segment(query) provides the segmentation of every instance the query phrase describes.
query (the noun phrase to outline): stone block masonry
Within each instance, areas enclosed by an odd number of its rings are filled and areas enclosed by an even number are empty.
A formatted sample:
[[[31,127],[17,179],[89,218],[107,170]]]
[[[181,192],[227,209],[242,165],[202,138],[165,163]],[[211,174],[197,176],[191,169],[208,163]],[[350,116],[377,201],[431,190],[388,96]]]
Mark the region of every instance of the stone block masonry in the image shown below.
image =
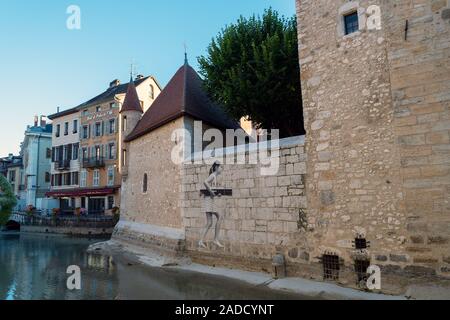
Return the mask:
[[[203,255],[219,255],[217,263],[227,258],[258,259],[270,261],[275,254],[280,252],[291,257],[292,261],[302,259],[306,261],[308,254],[302,252],[306,249],[304,238],[306,223],[303,219],[307,206],[305,190],[306,158],[303,137],[297,137],[281,141],[279,161],[280,165],[278,175],[268,176],[261,175],[261,165],[245,164],[224,164],[224,172],[220,177],[219,184],[233,190],[233,197],[222,197],[219,201],[219,211],[222,215],[221,228],[221,241],[226,245],[224,249],[217,248],[214,244],[209,244],[209,249],[199,249],[198,243],[205,228],[206,220],[205,214],[202,210],[202,198],[199,191],[205,188],[203,184],[209,173],[210,165],[204,164],[184,164],[182,171],[182,197],[181,201],[183,221],[185,227],[187,251],[199,252]],[[212,240],[212,233],[208,239]]]
[[[211,165],[186,163],[180,166],[170,163],[171,150],[170,133],[184,125],[176,121],[150,134],[146,140],[133,142],[129,145],[132,164],[127,179],[122,187],[122,220],[114,236],[132,242],[151,245],[186,254],[198,262],[270,272],[273,256],[281,253],[286,257],[288,277],[294,275],[322,280],[326,274],[343,285],[356,287],[363,270],[355,269],[368,263],[380,266],[382,273],[382,291],[386,293],[404,293],[409,285],[450,282],[450,35],[449,2],[440,0],[398,1],[373,0],[297,0],[299,52],[306,137],[296,137],[280,141],[279,170],[276,175],[263,176],[260,164],[225,164],[220,183],[225,187],[233,189],[233,196],[221,198],[218,205],[221,216],[220,240],[226,247],[220,248],[212,243],[212,231],[209,236],[206,249],[199,248],[198,243],[206,224],[200,192]],[[369,7],[374,5],[380,8],[381,28],[368,29]],[[359,30],[345,36],[344,16],[357,12]],[[148,173],[150,180],[148,192],[142,192],[143,173]],[[234,149],[216,150],[216,155],[222,152],[236,156]],[[331,270],[324,272],[323,260],[332,262]]]
[[[450,96],[450,25],[445,13],[450,7],[449,1],[385,1],[303,0],[296,3],[299,26],[299,46],[305,125],[307,129],[306,152],[308,157],[306,190],[309,218],[321,221],[322,231],[317,235],[312,255],[317,256],[325,249],[339,253],[347,267],[353,264],[349,241],[359,233],[372,242],[368,253],[373,263],[384,266],[384,272],[396,273],[412,281],[411,274],[428,276],[449,277],[449,266],[445,259],[449,252],[450,222],[450,146],[449,142]],[[360,17],[359,31],[345,36],[341,29],[344,15],[356,9]],[[368,15],[366,11],[373,4],[381,9],[381,30],[369,30],[365,24]]]

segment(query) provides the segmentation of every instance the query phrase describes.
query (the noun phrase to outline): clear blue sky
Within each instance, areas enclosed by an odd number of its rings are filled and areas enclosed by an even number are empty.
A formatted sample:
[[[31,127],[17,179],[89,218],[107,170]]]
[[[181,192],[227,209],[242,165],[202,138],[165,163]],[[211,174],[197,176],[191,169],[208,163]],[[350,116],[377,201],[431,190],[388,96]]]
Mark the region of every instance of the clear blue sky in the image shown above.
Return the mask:
[[[63,110],[77,105],[104,91],[111,80],[118,78],[122,81],[128,81],[131,60],[135,62],[138,73],[155,76],[164,86],[183,62],[183,43],[187,44],[190,64],[197,68],[196,57],[202,55],[212,38],[227,24],[235,22],[240,15],[247,16],[261,13],[270,6],[284,15],[290,16],[295,14],[295,0],[169,0],[165,1],[147,0],[130,0],[126,1],[108,0],[43,0],[39,1],[17,0],[0,0],[0,85],[2,96],[0,104],[2,122],[0,134],[0,156],[18,152],[26,125],[32,123],[34,114],[48,115],[55,112],[58,106]],[[70,30],[66,29],[67,7],[73,4],[81,7],[81,30]]]

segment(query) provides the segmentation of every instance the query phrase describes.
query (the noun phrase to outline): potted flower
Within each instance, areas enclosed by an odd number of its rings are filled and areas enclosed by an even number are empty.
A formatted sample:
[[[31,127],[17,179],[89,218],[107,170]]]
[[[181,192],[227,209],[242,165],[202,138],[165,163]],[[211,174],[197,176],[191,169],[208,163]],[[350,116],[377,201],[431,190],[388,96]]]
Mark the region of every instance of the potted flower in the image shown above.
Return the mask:
[[[52,210],[52,214],[53,218],[57,218],[57,216],[58,216],[60,212],[60,208],[53,208]]]
[[[29,205],[25,208],[25,212],[28,216],[32,216],[34,213],[36,209],[33,205]]]

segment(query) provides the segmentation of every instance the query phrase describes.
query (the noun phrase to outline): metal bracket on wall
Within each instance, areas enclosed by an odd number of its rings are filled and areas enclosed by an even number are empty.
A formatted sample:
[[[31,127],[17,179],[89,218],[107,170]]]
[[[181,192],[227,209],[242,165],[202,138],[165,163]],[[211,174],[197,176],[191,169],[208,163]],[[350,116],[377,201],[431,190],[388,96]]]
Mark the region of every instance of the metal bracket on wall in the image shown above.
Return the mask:
[[[409,26],[409,20],[406,20],[405,27],[405,41],[407,41]]]

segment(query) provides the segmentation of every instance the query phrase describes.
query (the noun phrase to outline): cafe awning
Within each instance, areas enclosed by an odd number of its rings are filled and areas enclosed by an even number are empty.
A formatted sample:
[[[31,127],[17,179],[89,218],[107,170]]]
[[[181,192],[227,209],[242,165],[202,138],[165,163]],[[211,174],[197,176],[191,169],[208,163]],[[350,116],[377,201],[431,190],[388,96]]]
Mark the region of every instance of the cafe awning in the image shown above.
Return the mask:
[[[46,193],[46,197],[60,198],[67,197],[81,197],[88,196],[86,197],[99,196],[105,196],[114,194],[118,188],[116,187],[113,187],[109,188],[99,188],[81,189],[61,190],[57,190],[51,191]]]

